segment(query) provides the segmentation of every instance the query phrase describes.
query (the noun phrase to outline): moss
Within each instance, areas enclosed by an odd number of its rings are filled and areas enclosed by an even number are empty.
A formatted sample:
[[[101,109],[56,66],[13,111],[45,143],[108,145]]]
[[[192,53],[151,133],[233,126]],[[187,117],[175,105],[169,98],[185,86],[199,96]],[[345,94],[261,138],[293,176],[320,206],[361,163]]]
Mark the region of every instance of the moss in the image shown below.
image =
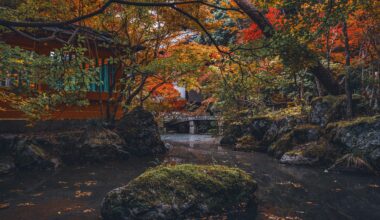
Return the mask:
[[[286,154],[291,155],[296,155],[308,158],[318,159],[319,163],[328,164],[330,164],[334,162],[336,158],[339,153],[337,148],[328,143],[328,141],[324,139],[321,139],[317,141],[310,142],[306,144],[298,146],[297,148],[290,151],[286,152]]]
[[[268,152],[272,155],[273,155],[277,158],[279,158],[292,147],[293,133],[294,132],[288,132],[275,142],[268,148]]]
[[[375,122],[380,120],[380,115],[376,115],[374,116],[370,116],[358,117],[348,120],[339,121],[334,123],[330,123],[327,125],[327,129],[338,128],[344,128],[358,125],[365,124],[370,124],[375,123]]]
[[[335,121],[340,120],[345,117],[346,103],[347,99],[345,95],[336,96],[328,95],[329,96],[320,97],[313,100],[311,104],[312,105],[312,109],[316,109],[312,117],[323,117],[323,119],[319,119],[325,121],[323,125],[324,127],[329,121]],[[363,115],[368,110],[366,107],[367,104],[362,96],[355,94],[352,97],[353,107],[353,111],[354,115]],[[321,114],[321,109],[323,115],[318,116],[318,114]],[[320,107],[315,107],[318,106]]]
[[[301,106],[295,106],[293,107],[283,108],[279,110],[275,111],[268,112],[261,115],[257,116],[257,118],[265,118],[271,120],[279,120],[279,119],[291,116],[298,117],[303,115],[302,108]]]
[[[326,95],[328,96],[318,97],[312,100],[311,105],[315,104],[315,103],[320,101],[329,103],[335,105],[341,104],[346,101],[346,95],[332,96],[334,95]],[[355,94],[354,93],[352,97],[353,101],[360,101],[363,97],[359,95]]]
[[[155,200],[166,203],[171,203],[172,201],[170,194],[171,189],[176,189],[177,199],[181,197],[185,200],[188,195],[196,196],[198,190],[211,194],[216,193],[222,190],[236,187],[234,185],[238,179],[242,180],[243,182],[252,180],[252,178],[247,174],[238,169],[221,166],[203,166],[184,164],[186,165],[168,166],[162,166],[149,170],[134,180],[129,185],[130,188],[141,188],[142,192],[146,189],[150,189],[158,187],[161,189],[152,194],[149,191],[146,195],[140,194],[140,199],[145,200],[145,202],[149,203]]]
[[[42,158],[45,158],[46,156],[45,152],[39,147],[33,144],[31,144],[30,147],[34,152],[35,154]]]
[[[313,143],[308,145],[303,148],[295,149],[288,152],[287,153],[287,154],[294,155],[298,155],[311,158],[319,158],[323,157],[326,153],[327,152],[327,148],[325,145],[318,143]]]
[[[296,125],[298,126],[294,127],[294,130],[309,130],[314,129],[318,130],[321,128],[317,125],[309,124],[302,124],[300,125]]]
[[[239,143],[237,144],[240,144],[244,146],[250,146],[254,145],[256,141],[254,137],[250,135],[246,135],[242,136],[241,138],[239,138],[237,142]]]
[[[170,210],[165,211],[168,218],[173,207],[180,209],[187,205],[186,210],[187,216],[201,216],[200,205],[205,206],[208,214],[217,213],[229,209],[242,203],[247,203],[251,200],[256,189],[256,184],[250,175],[239,169],[222,166],[212,166],[183,164],[184,165],[164,165],[148,170],[125,186],[118,190],[109,194],[106,200],[112,206],[111,210],[116,210],[120,213],[120,206],[126,209],[139,209],[139,213],[143,215],[147,210],[151,210],[159,206],[170,206]],[[118,202],[112,202],[115,193],[123,198]]]

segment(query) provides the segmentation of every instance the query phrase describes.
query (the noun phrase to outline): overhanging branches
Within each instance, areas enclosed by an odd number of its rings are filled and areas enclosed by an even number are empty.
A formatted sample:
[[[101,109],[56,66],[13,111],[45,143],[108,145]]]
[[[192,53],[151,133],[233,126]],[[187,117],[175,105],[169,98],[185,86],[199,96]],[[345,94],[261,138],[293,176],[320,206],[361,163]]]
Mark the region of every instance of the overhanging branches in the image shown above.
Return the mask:
[[[34,21],[12,21],[4,19],[0,19],[0,26],[13,27],[35,28],[48,27],[60,27],[65,26],[76,23],[80,21],[85,20],[103,13],[107,9],[113,4],[117,4],[133,6],[144,7],[174,7],[180,5],[199,4],[214,8],[220,10],[228,10],[241,12],[241,10],[237,8],[227,8],[212,4],[206,2],[202,0],[198,0],[179,2],[165,2],[161,3],[151,2],[137,2],[121,0],[109,0],[100,7],[100,8],[90,13],[70,19],[63,21],[55,21],[51,22],[47,21],[46,22]]]

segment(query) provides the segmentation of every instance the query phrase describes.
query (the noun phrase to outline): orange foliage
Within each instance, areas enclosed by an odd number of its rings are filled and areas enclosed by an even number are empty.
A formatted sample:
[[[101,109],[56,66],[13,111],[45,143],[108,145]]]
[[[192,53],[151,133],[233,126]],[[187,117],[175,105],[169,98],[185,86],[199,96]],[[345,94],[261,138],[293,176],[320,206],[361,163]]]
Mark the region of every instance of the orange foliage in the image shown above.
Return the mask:
[[[252,23],[247,29],[245,29],[242,31],[243,35],[243,41],[247,42],[256,40],[262,37],[263,37],[263,33],[257,25],[256,23]],[[275,8],[269,8],[268,12],[265,16],[274,27],[275,28],[277,29],[281,27],[283,23],[283,17],[281,14],[280,10],[279,10]]]

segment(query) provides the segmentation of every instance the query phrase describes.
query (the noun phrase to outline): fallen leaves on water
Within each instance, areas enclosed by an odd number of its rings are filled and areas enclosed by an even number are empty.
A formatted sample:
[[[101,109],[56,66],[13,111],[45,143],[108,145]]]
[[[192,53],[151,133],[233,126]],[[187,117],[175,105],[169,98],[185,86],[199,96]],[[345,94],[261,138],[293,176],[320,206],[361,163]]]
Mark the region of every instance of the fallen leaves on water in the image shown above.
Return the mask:
[[[0,209],[5,209],[10,207],[10,204],[8,203],[0,203]]]
[[[31,195],[34,197],[38,197],[43,195],[42,191],[41,193],[37,193]]]
[[[288,182],[278,182],[275,184],[282,185],[287,185],[291,186],[295,188],[302,188],[302,185],[298,183],[294,183],[290,181],[286,181]]]
[[[97,181],[87,181],[83,183],[87,186],[92,186],[97,184]]]
[[[368,186],[371,188],[380,188],[380,185],[374,184],[369,184]]]
[[[67,207],[62,210],[57,212],[58,215],[60,215],[64,213],[72,212],[73,211],[80,210],[81,208],[81,206],[79,205],[74,205],[76,206],[68,207]]]
[[[95,211],[95,209],[91,208],[83,210],[83,213],[91,213]]]
[[[67,182],[63,181],[58,181],[58,184],[67,184]]]
[[[265,219],[272,220],[301,220],[303,219],[297,216],[284,216],[286,217],[277,216],[271,213],[261,213],[264,215]]]
[[[26,203],[21,203],[17,204],[17,207],[25,207],[34,206],[35,204],[31,202],[24,202]]]
[[[88,181],[82,182],[78,182],[74,184],[74,186],[79,187],[83,185],[88,186],[93,186],[97,184],[97,181],[90,180]]]
[[[92,195],[92,192],[87,192],[79,190],[78,189],[75,193],[75,198],[77,198],[88,197]]]

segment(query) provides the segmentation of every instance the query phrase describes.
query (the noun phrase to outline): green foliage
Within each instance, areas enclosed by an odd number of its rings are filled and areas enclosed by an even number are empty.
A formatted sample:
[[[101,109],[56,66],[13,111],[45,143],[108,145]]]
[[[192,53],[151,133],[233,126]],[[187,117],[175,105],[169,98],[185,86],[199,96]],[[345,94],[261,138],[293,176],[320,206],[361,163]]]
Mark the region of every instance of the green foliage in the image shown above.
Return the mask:
[[[90,87],[91,83],[99,84],[97,77],[100,70],[94,66],[94,62],[84,55],[86,50],[79,47],[66,46],[60,49],[55,50],[52,56],[39,55],[34,52],[24,50],[18,47],[13,48],[3,43],[0,43],[0,70],[0,79],[4,82],[10,79],[10,86],[0,92],[1,97],[10,102],[13,107],[22,111],[32,119],[39,119],[44,114],[48,113],[56,107],[60,105],[87,105],[87,100],[84,95]],[[84,67],[87,63],[88,67]]]

